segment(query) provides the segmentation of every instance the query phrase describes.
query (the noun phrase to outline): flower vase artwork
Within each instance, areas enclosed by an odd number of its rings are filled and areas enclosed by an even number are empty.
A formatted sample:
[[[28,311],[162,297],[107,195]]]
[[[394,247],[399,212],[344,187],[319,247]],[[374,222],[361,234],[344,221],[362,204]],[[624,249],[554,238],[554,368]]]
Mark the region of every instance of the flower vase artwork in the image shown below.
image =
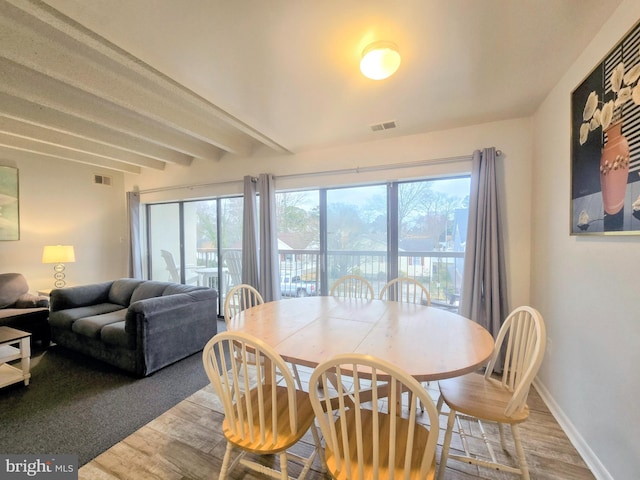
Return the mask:
[[[629,172],[630,156],[629,144],[622,132],[624,118],[623,109],[626,103],[631,101],[636,105],[640,105],[640,63],[626,71],[624,62],[620,62],[611,73],[610,83],[614,98],[606,102],[601,102],[596,92],[592,90],[587,99],[583,113],[583,122],[580,128],[580,145],[584,145],[590,132],[602,127],[605,136],[600,159],[600,180],[605,220],[620,217],[617,221],[621,222]],[[583,230],[587,229],[591,220],[586,211],[581,211],[577,226]],[[640,211],[640,197],[631,207]],[[617,229],[618,225],[611,225],[612,229]]]

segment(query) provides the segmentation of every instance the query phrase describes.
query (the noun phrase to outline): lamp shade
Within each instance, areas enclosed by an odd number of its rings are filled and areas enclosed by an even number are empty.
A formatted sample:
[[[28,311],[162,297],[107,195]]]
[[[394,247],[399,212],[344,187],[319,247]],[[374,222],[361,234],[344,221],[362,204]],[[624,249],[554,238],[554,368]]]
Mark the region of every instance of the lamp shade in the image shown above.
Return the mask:
[[[379,41],[371,44],[366,47],[363,52],[360,67],[361,72],[367,77],[374,80],[381,80],[387,78],[396,72],[401,62],[401,58],[397,47],[394,43],[385,41]]]
[[[74,247],[71,245],[57,245],[55,246],[45,246],[43,250],[42,263],[70,263],[75,262],[75,256]]]

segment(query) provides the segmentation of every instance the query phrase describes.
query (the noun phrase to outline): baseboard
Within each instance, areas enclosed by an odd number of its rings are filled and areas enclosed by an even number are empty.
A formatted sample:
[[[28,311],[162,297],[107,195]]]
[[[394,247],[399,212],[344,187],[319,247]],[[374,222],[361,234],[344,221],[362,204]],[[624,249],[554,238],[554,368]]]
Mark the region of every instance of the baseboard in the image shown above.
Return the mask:
[[[548,408],[571,442],[583,459],[597,480],[614,480],[613,476],[609,473],[605,467],[577,430],[569,419],[555,401],[548,390],[537,376],[533,383],[536,389]]]

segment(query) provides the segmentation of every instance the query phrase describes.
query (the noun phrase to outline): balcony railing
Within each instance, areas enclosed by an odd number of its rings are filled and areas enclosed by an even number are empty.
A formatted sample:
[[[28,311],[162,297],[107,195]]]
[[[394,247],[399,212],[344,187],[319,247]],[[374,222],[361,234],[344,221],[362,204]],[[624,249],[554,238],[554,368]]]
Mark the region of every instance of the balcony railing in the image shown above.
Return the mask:
[[[390,279],[386,252],[376,251],[328,251],[327,256],[327,270],[324,276],[321,271],[320,253],[308,250],[280,250],[280,268],[281,278],[295,279],[300,282],[313,283],[317,293],[326,295],[335,281],[342,276],[350,274],[357,274],[367,279],[372,285],[377,295],[384,285]],[[457,309],[464,264],[464,252],[440,251],[424,252],[414,251],[410,252],[404,251],[398,254],[398,276],[413,278],[423,284],[430,292],[432,304],[450,309]]]
[[[327,255],[327,271],[323,273],[321,269],[321,257],[319,251],[301,250],[279,250],[281,288],[284,296],[289,297],[304,295],[327,295],[334,282],[343,275],[354,274],[362,276],[370,282],[377,297],[382,288],[390,278],[388,266],[387,253],[380,251],[329,251]],[[398,253],[398,276],[413,278],[425,286],[430,292],[432,305],[457,311],[464,264],[464,252],[442,251],[403,251]],[[240,282],[241,270],[241,253],[239,249],[225,249],[222,256],[224,267],[221,271],[222,281],[220,292],[223,299],[229,288]],[[208,266],[217,265],[215,252],[208,251],[200,253],[198,264]],[[218,286],[217,279],[212,286]]]

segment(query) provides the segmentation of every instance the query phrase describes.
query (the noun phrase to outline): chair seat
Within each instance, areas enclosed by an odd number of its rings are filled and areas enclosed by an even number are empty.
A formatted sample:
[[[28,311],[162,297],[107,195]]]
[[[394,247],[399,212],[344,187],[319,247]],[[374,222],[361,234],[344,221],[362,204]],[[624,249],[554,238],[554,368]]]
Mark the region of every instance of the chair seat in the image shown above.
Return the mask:
[[[259,436],[260,426],[259,410],[255,408],[252,413],[255,438],[251,439],[249,432],[249,422],[238,422],[244,430],[244,434],[234,432],[229,423],[229,417],[225,417],[222,425],[223,433],[228,441],[245,450],[260,454],[274,454],[287,449],[299,441],[313,423],[315,417],[308,394],[296,389],[297,414],[298,426],[297,433],[293,433],[289,421],[290,417],[287,398],[288,394],[287,386],[266,386],[263,392],[262,403],[264,407],[264,420],[267,425],[271,425],[273,411],[272,396],[272,388],[276,388],[277,421],[276,438],[275,442],[273,433],[269,428],[263,441]],[[252,405],[258,405],[258,389],[251,389],[249,393]],[[244,399],[238,403],[245,405]]]
[[[523,409],[509,417],[505,415],[505,410],[514,393],[504,387],[497,379],[486,379],[479,372],[461,376],[439,381],[439,386],[442,397],[448,406],[460,413],[476,417],[484,420],[512,424],[524,422],[529,417],[529,410],[526,404]]]
[[[393,467],[395,473],[389,477],[389,460],[388,456],[389,448],[390,415],[382,415],[379,431],[388,433],[380,435],[378,451],[382,454],[380,460],[381,465],[377,469],[380,479],[393,478],[404,478],[405,466],[406,439],[408,430],[412,426],[410,420],[400,417],[394,418],[399,425],[395,433],[396,455]],[[365,454],[364,478],[373,478],[374,466],[371,461],[374,435],[373,412],[366,410],[360,410],[362,417],[362,436]],[[421,462],[429,435],[427,428],[414,423],[412,427],[417,429],[411,449],[412,454],[411,471],[416,474],[409,478],[426,478],[419,476]],[[358,471],[359,465],[357,456],[355,451],[350,452],[351,464],[351,476],[347,476],[345,468],[339,469],[337,455],[328,448],[325,453],[327,469],[335,479],[339,480],[351,478],[360,478]],[[346,430],[350,438],[349,445],[355,445],[357,433],[356,420],[356,410],[352,409],[347,411],[345,415],[338,418],[336,426],[338,436],[337,444],[342,445],[342,435],[341,422],[346,420]],[[426,479],[433,479],[435,475],[436,461],[434,457]],[[344,453],[340,453],[339,457],[345,459]]]

